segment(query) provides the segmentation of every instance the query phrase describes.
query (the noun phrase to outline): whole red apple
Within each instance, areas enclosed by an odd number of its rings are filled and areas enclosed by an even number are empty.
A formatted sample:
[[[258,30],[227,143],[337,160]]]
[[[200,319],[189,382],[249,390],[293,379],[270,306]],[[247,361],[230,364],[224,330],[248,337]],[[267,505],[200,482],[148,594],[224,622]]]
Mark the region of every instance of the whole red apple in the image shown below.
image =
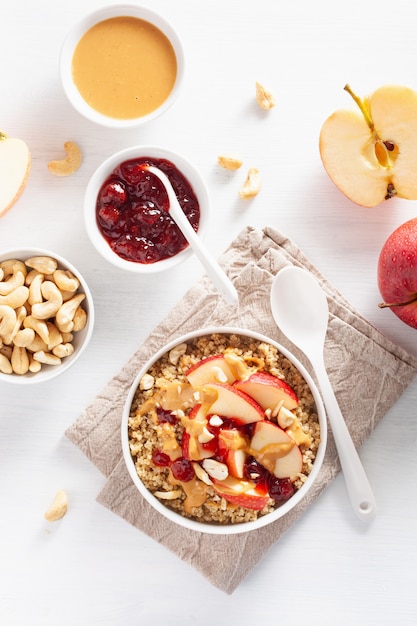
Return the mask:
[[[400,226],[389,236],[384,245],[379,256],[377,272],[378,286],[384,302],[378,305],[382,308],[389,307],[402,321],[413,328],[417,328],[417,218],[413,218]]]

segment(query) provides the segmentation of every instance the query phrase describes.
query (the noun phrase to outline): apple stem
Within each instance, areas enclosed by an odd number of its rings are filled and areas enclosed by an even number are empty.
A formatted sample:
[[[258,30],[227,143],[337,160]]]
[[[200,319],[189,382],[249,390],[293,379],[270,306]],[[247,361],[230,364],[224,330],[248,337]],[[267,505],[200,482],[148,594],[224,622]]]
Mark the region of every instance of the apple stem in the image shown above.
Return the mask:
[[[413,303],[417,301],[417,292],[410,300],[400,303],[387,303],[383,302],[378,304],[379,308],[390,308],[400,306],[404,306]]]
[[[344,90],[348,92],[356,103],[361,111],[364,117],[367,124],[372,131],[374,131],[374,124],[372,119],[367,108],[364,103],[352,90],[349,84],[345,84]]]

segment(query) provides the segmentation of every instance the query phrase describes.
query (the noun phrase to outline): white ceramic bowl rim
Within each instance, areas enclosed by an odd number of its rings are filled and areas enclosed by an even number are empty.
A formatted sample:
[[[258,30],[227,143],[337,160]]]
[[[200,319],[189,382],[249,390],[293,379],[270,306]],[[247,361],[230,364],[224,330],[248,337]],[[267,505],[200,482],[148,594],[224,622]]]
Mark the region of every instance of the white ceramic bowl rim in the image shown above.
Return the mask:
[[[65,372],[75,363],[87,347],[91,338],[93,331],[95,318],[94,305],[92,295],[86,281],[78,269],[70,262],[59,254],[44,248],[23,248],[0,249],[0,262],[10,259],[24,260],[33,256],[48,256],[56,259],[60,267],[67,269],[79,279],[82,292],[86,295],[83,305],[87,312],[87,323],[84,329],[75,333],[73,343],[77,344],[76,349],[72,355],[65,357],[60,365],[44,365],[39,373],[33,373],[29,372],[23,375],[11,374],[4,374],[0,372],[0,381],[13,384],[36,384],[48,381]]]
[[[173,522],[185,528],[209,534],[236,534],[248,532],[265,526],[284,516],[298,504],[305,496],[315,481],[322,464],[327,444],[327,422],[323,403],[319,392],[310,374],[292,353],[275,341],[255,331],[233,327],[211,327],[188,333],[171,341],[157,352],[139,371],[131,387],[125,403],[121,426],[121,434],[123,455],[129,473],[134,483],[143,497],[160,513]],[[275,346],[283,356],[287,357],[299,371],[311,389],[315,402],[321,430],[320,435],[321,439],[312,470],[303,486],[287,501],[273,512],[266,514],[255,521],[225,526],[203,523],[184,517],[167,507],[148,490],[137,475],[130,451],[128,439],[128,419],[133,398],[140,380],[149,368],[166,353],[179,344],[200,336],[210,335],[214,333],[244,335]]]
[[[124,161],[145,156],[169,160],[177,167],[189,182],[198,199],[200,210],[200,220],[198,235],[203,238],[206,229],[210,204],[208,190],[199,172],[186,157],[177,152],[161,146],[153,145],[138,145],[123,149],[107,158],[96,170],[91,177],[86,188],[84,198],[84,211],[85,227],[89,238],[98,252],[109,262],[121,269],[140,274],[153,274],[167,270],[184,261],[192,255],[193,251],[189,245],[177,254],[169,258],[149,264],[132,262],[122,258],[112,251],[108,243],[99,231],[96,219],[96,207],[97,195],[104,181],[119,164]]]
[[[101,125],[117,129],[124,129],[136,127],[149,122],[165,112],[175,101],[183,84],[185,61],[184,53],[181,40],[171,24],[159,14],[148,8],[132,4],[116,4],[102,8],[89,14],[72,27],[66,36],[61,48],[59,63],[61,82],[68,99],[75,109],[86,118]],[[137,118],[127,119],[112,118],[97,111],[88,105],[78,90],[72,78],[72,60],[74,51],[81,37],[95,24],[110,18],[128,16],[139,18],[153,24],[162,31],[172,44],[177,60],[177,77],[173,88],[167,99],[159,107],[149,114]]]

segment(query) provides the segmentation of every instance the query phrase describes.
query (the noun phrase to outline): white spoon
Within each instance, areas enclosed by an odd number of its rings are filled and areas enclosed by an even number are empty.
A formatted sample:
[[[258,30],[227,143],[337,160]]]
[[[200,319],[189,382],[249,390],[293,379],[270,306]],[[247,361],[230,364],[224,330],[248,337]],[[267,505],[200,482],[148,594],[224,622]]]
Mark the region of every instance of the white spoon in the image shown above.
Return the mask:
[[[169,211],[170,215],[182,232],[187,241],[202,264],[209,277],[222,295],[230,304],[238,305],[238,293],[232,282],[227,276],[220,266],[207,249],[200,238],[194,230],[184,213],[178,201],[177,197],[169,179],[160,169],[154,166],[145,165],[142,167],[159,178],[166,188],[170,205]]]
[[[323,352],[328,323],[328,303],[325,293],[311,273],[298,267],[288,266],[278,272],[273,282],[270,295],[272,312],[276,324],[292,343],[301,349],[311,362],[317,377],[332,430],[351,503],[356,514],[362,521],[371,521],[376,516],[376,504],[371,488],[330,383],[325,367]]]

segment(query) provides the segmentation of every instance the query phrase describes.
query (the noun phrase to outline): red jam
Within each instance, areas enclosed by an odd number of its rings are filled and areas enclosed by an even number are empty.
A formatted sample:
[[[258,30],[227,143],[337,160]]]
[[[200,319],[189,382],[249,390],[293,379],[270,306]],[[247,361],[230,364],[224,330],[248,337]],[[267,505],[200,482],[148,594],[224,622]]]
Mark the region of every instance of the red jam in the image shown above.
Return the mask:
[[[113,251],[124,260],[138,263],[149,264],[174,256],[187,247],[188,243],[170,216],[168,196],[162,182],[154,175],[144,169],[142,165],[153,165],[159,168],[168,176],[182,208],[193,228],[197,233],[200,220],[200,207],[196,196],[189,182],[173,163],[167,160],[147,157],[142,157],[122,162],[116,167],[103,184],[98,194],[96,206],[96,216],[99,229]]]

